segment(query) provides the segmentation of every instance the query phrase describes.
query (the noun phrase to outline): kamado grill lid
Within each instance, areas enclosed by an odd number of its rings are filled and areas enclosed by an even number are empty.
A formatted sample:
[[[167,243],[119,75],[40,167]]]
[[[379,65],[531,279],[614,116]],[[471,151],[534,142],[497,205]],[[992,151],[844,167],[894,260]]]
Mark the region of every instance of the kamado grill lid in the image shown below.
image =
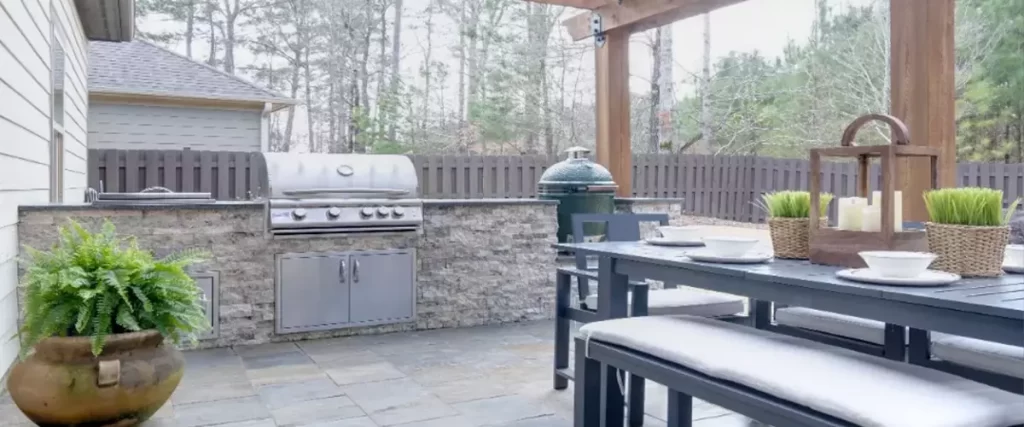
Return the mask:
[[[603,166],[593,162],[585,156],[591,151],[583,147],[573,147],[564,151],[569,154],[566,159],[553,165],[547,169],[541,177],[538,185],[542,187],[555,187],[578,186],[614,188],[616,185],[610,172]]]

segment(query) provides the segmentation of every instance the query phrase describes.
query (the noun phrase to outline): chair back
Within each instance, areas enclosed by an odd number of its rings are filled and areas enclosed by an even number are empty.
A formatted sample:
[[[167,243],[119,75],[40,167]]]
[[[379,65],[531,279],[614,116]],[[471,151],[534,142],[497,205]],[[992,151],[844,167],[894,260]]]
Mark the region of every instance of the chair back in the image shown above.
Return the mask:
[[[585,241],[584,225],[590,223],[602,223],[606,225],[605,241],[620,242],[639,241],[641,237],[641,223],[648,222],[654,222],[660,225],[668,225],[669,221],[668,213],[614,214],[572,214],[572,233],[574,242],[581,242]],[[586,255],[576,252],[575,257],[576,268],[583,270],[588,269],[588,261]],[[588,279],[577,278],[580,284],[579,291],[581,300],[586,298],[588,291]]]

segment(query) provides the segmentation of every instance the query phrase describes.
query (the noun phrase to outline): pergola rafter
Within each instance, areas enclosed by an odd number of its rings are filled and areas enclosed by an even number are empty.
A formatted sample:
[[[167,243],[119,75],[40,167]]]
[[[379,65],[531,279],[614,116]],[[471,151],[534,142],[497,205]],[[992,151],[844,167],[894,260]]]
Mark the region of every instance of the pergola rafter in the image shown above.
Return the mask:
[[[954,0],[889,0],[891,15],[891,74],[890,113],[905,122],[909,128],[911,145],[937,147],[941,153],[937,173],[940,186],[955,186],[956,172],[953,24]],[[628,56],[629,35],[739,3],[745,0],[526,0],[592,10],[567,19],[563,23],[574,41],[595,36],[595,46],[597,139],[596,143],[597,161],[609,169],[619,186],[618,197],[632,197],[632,165],[630,131],[630,104]],[[908,220],[926,220],[921,192],[930,187],[931,177],[921,171],[928,170],[912,163],[900,168],[904,173],[898,180],[903,192],[904,218]]]

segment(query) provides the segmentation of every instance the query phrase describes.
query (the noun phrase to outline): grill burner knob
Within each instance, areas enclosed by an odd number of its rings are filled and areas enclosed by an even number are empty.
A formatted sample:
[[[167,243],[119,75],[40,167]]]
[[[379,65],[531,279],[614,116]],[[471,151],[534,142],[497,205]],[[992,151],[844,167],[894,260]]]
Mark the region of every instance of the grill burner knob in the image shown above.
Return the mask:
[[[332,207],[327,210],[327,215],[332,218],[337,218],[340,216],[341,212],[342,211],[338,208],[336,207]]]
[[[392,210],[392,215],[395,217],[401,217],[404,215],[404,211],[405,210],[400,207],[394,207]]]
[[[305,209],[300,208],[293,210],[292,214],[295,219],[300,219],[300,220],[305,218],[307,214]]]
[[[382,218],[386,217],[391,213],[389,209],[385,207],[379,207],[377,210],[377,215]]]
[[[369,218],[373,216],[374,212],[375,211],[371,208],[369,207],[365,207],[360,210],[360,215],[364,218]]]

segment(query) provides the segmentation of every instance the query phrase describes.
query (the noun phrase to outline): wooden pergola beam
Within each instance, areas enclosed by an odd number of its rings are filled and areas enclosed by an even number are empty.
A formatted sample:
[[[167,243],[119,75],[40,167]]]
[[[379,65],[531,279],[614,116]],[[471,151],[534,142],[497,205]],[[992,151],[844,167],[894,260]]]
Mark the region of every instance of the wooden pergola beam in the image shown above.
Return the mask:
[[[600,7],[613,0],[528,0],[531,2],[540,3],[584,9],[588,9],[592,10]]]
[[[911,144],[936,148],[940,151],[937,170],[939,187],[955,187],[957,172],[955,122],[954,23],[955,0],[890,0],[891,29],[891,114],[902,120],[909,127]],[[900,164],[899,184],[903,192],[904,220],[927,221],[927,215],[921,193],[931,187],[931,175],[923,172],[929,170],[928,159],[909,159]]]
[[[591,25],[591,20],[594,14],[601,15],[601,32],[606,32],[624,28],[631,34],[666,25],[681,20],[706,13],[716,9],[746,1],[744,0],[623,0],[621,4],[614,2],[605,3],[599,7],[593,9],[592,13],[581,13],[562,22],[573,39],[578,41],[594,35]]]

